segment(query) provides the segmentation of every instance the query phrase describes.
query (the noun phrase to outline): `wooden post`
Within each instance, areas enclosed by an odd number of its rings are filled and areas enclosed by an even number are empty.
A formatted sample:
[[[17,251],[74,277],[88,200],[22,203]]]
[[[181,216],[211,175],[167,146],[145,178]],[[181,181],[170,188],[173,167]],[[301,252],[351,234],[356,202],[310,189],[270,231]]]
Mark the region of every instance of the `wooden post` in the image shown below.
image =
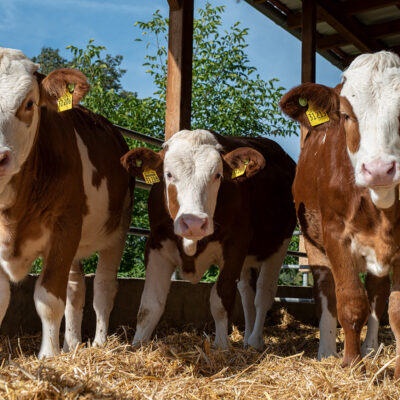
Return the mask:
[[[315,82],[316,46],[316,0],[302,0],[302,60],[301,77],[302,83],[311,82]],[[307,131],[301,126],[301,148],[302,148]]]
[[[169,21],[168,61],[165,128],[165,140],[167,140],[175,133],[182,129],[190,129],[191,109],[192,69],[193,24],[193,18],[194,0],[168,0],[170,6]]]

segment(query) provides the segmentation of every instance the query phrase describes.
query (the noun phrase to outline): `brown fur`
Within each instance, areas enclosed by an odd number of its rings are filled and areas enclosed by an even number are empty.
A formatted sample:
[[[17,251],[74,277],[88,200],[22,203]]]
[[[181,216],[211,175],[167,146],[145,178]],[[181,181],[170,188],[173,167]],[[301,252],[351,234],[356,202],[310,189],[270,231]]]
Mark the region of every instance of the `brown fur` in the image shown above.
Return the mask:
[[[175,185],[171,183],[168,187],[168,208],[172,219],[176,219],[175,218],[179,210],[179,203],[177,197],[177,190]]]
[[[322,254],[318,262],[322,267],[331,268],[334,277],[338,317],[345,333],[345,345],[343,365],[348,365],[360,359],[360,332],[367,319],[369,311],[369,302],[367,294],[359,278],[359,273],[365,270],[365,259],[359,254],[354,254],[350,247],[352,239],[374,249],[378,263],[395,265],[400,257],[400,205],[397,201],[394,206],[386,210],[378,210],[371,201],[368,190],[355,186],[353,169],[347,153],[347,142],[353,150],[357,148],[357,134],[348,127],[342,114],[340,121],[334,118],[326,127],[324,136],[320,128],[312,129],[301,153],[293,188],[297,211],[302,230],[309,243]],[[296,102],[299,97],[316,98],[329,97],[324,100],[327,111],[338,108],[338,95],[334,89],[323,88],[319,85],[307,84],[294,89],[285,95],[281,102],[282,109],[300,122],[304,121]],[[378,296],[379,304],[377,310],[380,314],[387,297],[387,278],[374,278],[368,277],[367,286],[370,298]],[[347,101],[340,97],[341,107],[350,117],[354,117]],[[396,325],[399,319],[392,312],[393,332],[400,331],[400,325]],[[332,292],[331,301],[334,297]],[[400,370],[397,365],[396,371]]]

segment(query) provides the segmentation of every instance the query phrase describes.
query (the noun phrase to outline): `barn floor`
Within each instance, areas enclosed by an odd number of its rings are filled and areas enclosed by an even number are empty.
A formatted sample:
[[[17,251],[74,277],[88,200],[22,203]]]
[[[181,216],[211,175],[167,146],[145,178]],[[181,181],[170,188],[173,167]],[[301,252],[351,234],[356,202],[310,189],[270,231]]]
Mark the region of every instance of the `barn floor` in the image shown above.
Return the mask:
[[[70,353],[44,361],[38,361],[34,355],[39,349],[40,336],[34,336],[9,339],[5,337],[0,337],[0,398],[13,399],[57,399],[61,398],[104,399],[110,398],[129,399],[400,399],[400,384],[393,383],[393,359],[395,355],[392,336],[389,326],[381,329],[380,340],[386,345],[376,359],[366,359],[366,373],[361,372],[360,368],[342,369],[339,360],[332,357],[322,362],[315,361],[318,333],[317,328],[298,323],[283,311],[280,324],[265,329],[266,351],[261,354],[253,350],[242,350],[242,335],[234,327],[231,335],[232,347],[229,351],[213,350],[210,346],[210,338],[204,333],[199,331],[177,332],[162,326],[157,333],[162,338],[134,351],[128,345],[132,337],[133,330],[122,329],[118,335],[112,335],[104,348],[81,347]],[[338,341],[343,340],[338,329]]]

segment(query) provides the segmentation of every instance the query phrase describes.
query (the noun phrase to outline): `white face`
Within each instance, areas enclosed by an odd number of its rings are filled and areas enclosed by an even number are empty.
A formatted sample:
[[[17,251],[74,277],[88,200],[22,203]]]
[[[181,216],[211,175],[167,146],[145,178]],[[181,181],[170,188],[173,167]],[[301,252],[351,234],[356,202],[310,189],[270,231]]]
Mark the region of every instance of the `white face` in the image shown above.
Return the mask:
[[[18,50],[0,48],[0,194],[4,189],[5,184],[8,183],[12,176],[18,172],[28,156],[34,141],[39,121],[39,87],[36,79],[33,73],[38,69],[38,65],[32,62]]]
[[[181,131],[174,135],[166,144],[166,151],[164,159],[164,178],[166,187],[167,201],[170,214],[174,221],[174,230],[176,234],[192,241],[196,241],[213,233],[214,229],[213,218],[216,205],[218,192],[223,174],[223,165],[221,156],[219,152],[220,146],[212,134],[207,131],[197,130],[199,131]]]
[[[340,94],[350,103],[355,119],[349,119],[348,124],[355,124],[351,129],[356,130],[356,147],[348,150],[355,174],[355,181],[358,186],[370,188],[371,198],[378,207],[385,208],[390,207],[394,201],[395,188],[400,182],[400,133],[399,128],[400,106],[400,59],[397,55],[387,52],[380,52],[373,54],[365,54],[356,58],[344,74],[344,84]]]

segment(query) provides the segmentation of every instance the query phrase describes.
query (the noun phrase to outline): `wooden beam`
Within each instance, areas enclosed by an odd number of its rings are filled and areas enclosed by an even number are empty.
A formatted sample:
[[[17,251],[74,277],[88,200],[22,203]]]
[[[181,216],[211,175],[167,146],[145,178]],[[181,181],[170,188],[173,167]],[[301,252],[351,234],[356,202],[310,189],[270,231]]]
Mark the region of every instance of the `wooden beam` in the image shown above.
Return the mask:
[[[182,6],[182,0],[168,0],[169,5],[170,9],[170,10],[175,11],[181,8]]]
[[[386,7],[399,4],[399,0],[354,0],[341,3],[340,4],[341,15],[345,14],[352,15],[362,12]],[[287,18],[287,24],[289,29],[296,29],[301,27],[302,19],[302,12],[294,13]],[[317,22],[321,22],[325,21],[323,13],[319,14],[319,10],[317,7]]]
[[[335,29],[339,33],[346,38],[362,52],[372,52],[384,49],[384,47],[375,39],[370,37],[364,29],[365,27],[353,17],[343,14],[341,7],[336,3],[334,3],[329,0],[318,0],[320,11],[325,14],[325,21]]]
[[[364,28],[368,36],[377,39],[396,34],[400,33],[400,19],[396,19],[396,20],[368,26]],[[349,39],[343,35],[339,34],[336,34],[317,38],[317,48],[322,51],[330,49],[335,47],[342,46],[350,44]]]
[[[193,18],[194,0],[181,0],[182,4],[181,8],[177,10],[170,9],[169,18],[168,62],[166,104],[165,139],[166,141],[175,133],[183,129],[190,129],[191,111],[192,68],[193,27]]]
[[[302,31],[302,62],[301,77],[302,83],[309,82],[315,82],[316,37],[316,0],[303,0],[302,5],[303,14]]]
[[[292,15],[292,11],[284,4],[281,1],[277,0],[268,0],[268,2],[277,8],[288,16],[288,15]],[[259,4],[267,2],[267,0],[254,0],[255,5],[256,4]]]

